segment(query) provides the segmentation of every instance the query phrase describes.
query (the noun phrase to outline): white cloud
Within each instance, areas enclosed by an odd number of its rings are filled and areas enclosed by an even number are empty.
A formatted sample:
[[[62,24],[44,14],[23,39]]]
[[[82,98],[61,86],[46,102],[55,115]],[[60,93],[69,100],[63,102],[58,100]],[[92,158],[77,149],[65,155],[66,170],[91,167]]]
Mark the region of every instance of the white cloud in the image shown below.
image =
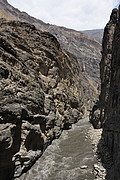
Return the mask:
[[[108,22],[111,11],[113,7],[113,5],[112,0],[85,0],[19,0],[21,1],[15,0],[8,0],[8,2],[22,11],[26,11],[29,14],[47,23],[49,23],[67,27],[79,30],[88,29],[93,29],[104,28],[105,24]]]

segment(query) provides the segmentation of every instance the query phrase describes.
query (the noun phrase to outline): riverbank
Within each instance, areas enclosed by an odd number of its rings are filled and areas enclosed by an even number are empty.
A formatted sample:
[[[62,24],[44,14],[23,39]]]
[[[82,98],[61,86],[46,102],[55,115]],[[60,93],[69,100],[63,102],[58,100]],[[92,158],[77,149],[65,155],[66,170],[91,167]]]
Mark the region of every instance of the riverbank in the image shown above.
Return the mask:
[[[60,139],[55,139],[51,144],[46,150],[41,157],[28,172],[22,175],[19,179],[20,180],[50,180],[94,180],[93,167],[95,163],[96,165],[96,157],[94,157],[94,154],[92,148],[92,144],[90,138],[91,137],[87,135],[87,133],[92,125],[88,122],[88,118],[83,118],[85,119],[81,119],[78,123],[72,125],[72,129],[68,130],[64,130],[62,134],[59,138]]]
[[[55,139],[50,146],[49,146],[41,157],[29,171],[21,176],[18,180],[49,180],[83,180],[104,180],[106,175],[106,170],[103,166],[100,157],[99,159],[99,154],[98,149],[103,151],[105,154],[107,151],[102,145],[101,137],[102,133],[102,129],[94,129],[92,125],[88,122],[88,117],[81,119],[78,123],[72,125],[72,128],[69,130],[64,130],[59,138],[60,139]],[[109,163],[107,158],[107,162]]]
[[[106,170],[103,166],[100,158],[99,155],[98,145],[101,146],[102,146],[102,144],[100,141],[101,141],[102,129],[94,129],[92,125],[90,125],[90,127],[87,133],[87,135],[90,139],[91,141],[92,147],[94,154],[94,155],[96,158],[97,159],[97,163],[95,165],[94,163],[93,173],[95,177],[95,179],[100,180],[104,180],[106,175]],[[100,147],[102,148],[104,147]]]

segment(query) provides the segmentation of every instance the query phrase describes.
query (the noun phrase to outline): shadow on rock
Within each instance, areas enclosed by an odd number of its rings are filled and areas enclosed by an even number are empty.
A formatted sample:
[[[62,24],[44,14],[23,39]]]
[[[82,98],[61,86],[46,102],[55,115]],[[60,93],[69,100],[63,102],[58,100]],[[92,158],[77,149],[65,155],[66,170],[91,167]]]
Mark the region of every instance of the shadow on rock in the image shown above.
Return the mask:
[[[100,138],[98,145],[97,146],[97,150],[96,152],[98,157],[98,161],[99,159],[103,167],[103,169],[100,169],[98,173],[97,171],[98,174],[97,175],[99,178],[101,173],[105,178],[107,180],[117,180],[119,179],[115,178],[114,167],[113,159],[108,147],[105,143],[104,137],[102,132],[101,140]],[[94,170],[96,171],[95,167]]]

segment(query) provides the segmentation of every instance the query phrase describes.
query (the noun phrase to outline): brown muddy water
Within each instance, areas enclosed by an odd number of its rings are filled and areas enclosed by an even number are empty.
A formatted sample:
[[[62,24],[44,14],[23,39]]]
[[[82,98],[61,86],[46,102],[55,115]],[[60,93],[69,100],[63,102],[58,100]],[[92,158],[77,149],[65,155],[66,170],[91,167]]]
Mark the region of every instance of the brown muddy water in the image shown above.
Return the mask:
[[[54,140],[50,146],[49,146],[41,157],[27,173],[22,175],[19,179],[22,180],[94,180],[94,177],[92,173],[93,169],[93,166],[96,162],[92,149],[92,145],[91,145],[89,137],[88,138],[86,137],[88,129],[89,129],[90,125],[88,121],[88,118],[83,118],[85,119],[80,120],[77,124],[73,125],[71,129],[67,131],[63,131],[63,132],[59,139]],[[84,164],[85,165],[85,169],[81,169],[84,168]]]

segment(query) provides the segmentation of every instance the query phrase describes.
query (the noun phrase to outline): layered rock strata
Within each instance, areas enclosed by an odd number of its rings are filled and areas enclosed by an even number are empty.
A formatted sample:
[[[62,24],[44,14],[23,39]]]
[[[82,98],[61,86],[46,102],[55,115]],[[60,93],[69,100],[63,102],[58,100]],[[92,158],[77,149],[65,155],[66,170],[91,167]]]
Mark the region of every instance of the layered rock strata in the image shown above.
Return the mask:
[[[30,167],[43,152],[53,139],[59,137],[63,129],[69,129],[71,125],[79,120],[83,112],[82,108],[83,104],[84,90],[81,86],[81,82],[82,76],[79,70],[80,68],[78,62],[75,57],[61,48],[56,38],[51,34],[37,30],[34,26],[26,23],[11,21],[7,21],[1,18],[0,23],[0,179],[7,180],[20,176],[23,172],[27,171]]]

